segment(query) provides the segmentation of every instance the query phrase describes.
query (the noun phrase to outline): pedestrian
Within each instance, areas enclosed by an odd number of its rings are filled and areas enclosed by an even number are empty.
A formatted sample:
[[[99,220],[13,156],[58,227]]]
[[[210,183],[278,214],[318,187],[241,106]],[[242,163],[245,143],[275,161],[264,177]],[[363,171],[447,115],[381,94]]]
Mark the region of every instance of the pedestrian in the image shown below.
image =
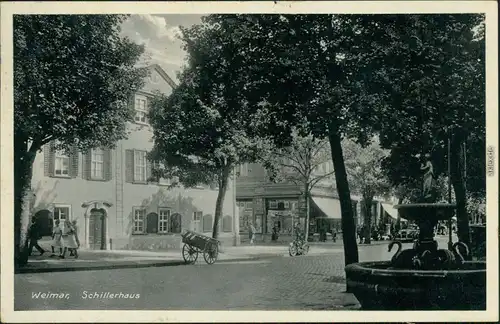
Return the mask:
[[[272,229],[272,239],[273,241],[277,241],[278,239],[278,235],[279,229],[277,223],[275,223]]]
[[[335,244],[337,237],[337,232],[336,228],[333,228],[332,231],[332,239]]]
[[[78,258],[78,251],[77,251],[80,246],[80,240],[79,242],[78,231],[77,222],[78,221],[74,220],[71,222],[72,230],[72,235],[74,236],[74,240],[76,243],[77,248],[68,248],[69,253],[70,251],[70,256],[75,256],[75,258]]]
[[[41,256],[42,255],[46,252],[45,251],[42,247],[39,246],[38,241],[41,237],[41,233],[40,224],[37,218],[33,216],[32,221],[32,223],[29,229],[28,235],[29,241],[29,246],[28,255],[31,255],[34,246],[39,252]]]
[[[303,238],[302,231],[301,227],[300,222],[296,222],[295,225],[294,229],[295,233],[295,240],[297,240],[297,242],[303,243]]]
[[[63,253],[63,249],[64,245],[62,237],[62,230],[60,226],[60,221],[56,220],[52,235],[52,242],[51,246],[52,250],[52,254],[51,257],[55,257],[55,248],[59,248],[60,253],[59,256],[60,258],[64,258]]]
[[[78,256],[77,250],[79,246],[76,231],[76,227],[74,227],[72,223],[68,220],[65,221],[64,231],[62,236],[64,244],[63,252],[62,257],[63,258],[65,257],[66,251],[70,250],[70,255],[74,255],[76,259]]]
[[[254,244],[255,236],[256,229],[255,228],[252,222],[249,222],[249,232],[250,240],[250,244]]]

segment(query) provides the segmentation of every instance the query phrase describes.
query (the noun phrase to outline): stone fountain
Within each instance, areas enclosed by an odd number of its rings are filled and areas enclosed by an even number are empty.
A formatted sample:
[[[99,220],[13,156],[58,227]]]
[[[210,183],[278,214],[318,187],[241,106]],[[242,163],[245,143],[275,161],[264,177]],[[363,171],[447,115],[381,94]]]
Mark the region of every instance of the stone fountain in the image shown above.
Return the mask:
[[[402,250],[402,242],[394,241],[389,244],[389,252],[395,244],[399,248],[390,261],[366,262],[346,265],[347,290],[355,295],[361,305],[362,309],[371,310],[486,310],[486,261],[468,261],[470,252],[467,246],[461,242],[456,242],[453,246],[453,251],[438,249],[438,245],[434,238],[434,228],[440,220],[450,220],[455,213],[456,205],[444,203],[435,203],[435,198],[432,169],[429,158],[421,170],[428,170],[424,176],[424,183],[421,202],[413,204],[403,204],[395,206],[402,218],[414,221],[419,227],[419,235],[411,249]]]

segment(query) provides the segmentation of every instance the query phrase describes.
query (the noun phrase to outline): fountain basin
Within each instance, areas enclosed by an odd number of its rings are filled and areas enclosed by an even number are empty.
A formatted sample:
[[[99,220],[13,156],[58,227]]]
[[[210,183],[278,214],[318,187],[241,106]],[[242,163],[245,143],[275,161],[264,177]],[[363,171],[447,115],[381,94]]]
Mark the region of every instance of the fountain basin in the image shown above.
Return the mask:
[[[370,310],[486,310],[486,262],[480,261],[465,262],[459,270],[434,270],[390,269],[391,265],[390,261],[380,261],[351,264],[346,266],[347,290],[355,295],[363,309]]]
[[[413,204],[408,204],[394,205],[394,208],[397,209],[401,217],[408,220],[419,221],[423,219],[438,222],[436,221],[443,220],[448,220],[452,218],[454,214],[456,208],[456,204],[440,203],[417,203]]]

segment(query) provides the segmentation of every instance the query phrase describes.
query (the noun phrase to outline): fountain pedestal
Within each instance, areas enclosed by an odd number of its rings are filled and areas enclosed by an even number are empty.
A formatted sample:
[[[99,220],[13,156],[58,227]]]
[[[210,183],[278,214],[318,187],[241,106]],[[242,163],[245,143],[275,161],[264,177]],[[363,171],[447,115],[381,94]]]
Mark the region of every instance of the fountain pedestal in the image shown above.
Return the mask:
[[[463,260],[459,250],[455,254],[447,250],[439,250],[438,245],[434,238],[434,228],[439,220],[446,220],[452,217],[456,206],[451,204],[422,203],[416,204],[396,205],[402,218],[415,221],[420,229],[419,236],[412,249],[397,252],[392,261],[369,262],[352,264],[346,266],[347,289],[354,294],[359,301],[363,309],[388,310],[486,310],[486,263],[482,261],[468,262]]]

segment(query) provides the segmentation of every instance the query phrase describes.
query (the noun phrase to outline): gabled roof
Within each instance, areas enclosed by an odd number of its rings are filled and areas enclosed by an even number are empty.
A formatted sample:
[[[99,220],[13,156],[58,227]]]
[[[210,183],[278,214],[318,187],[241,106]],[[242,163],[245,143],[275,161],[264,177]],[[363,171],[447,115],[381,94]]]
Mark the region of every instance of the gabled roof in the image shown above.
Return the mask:
[[[154,70],[159,73],[162,78],[174,89],[178,86],[176,84],[173,80],[161,67],[161,66],[157,64],[153,64],[149,66],[150,69]]]

